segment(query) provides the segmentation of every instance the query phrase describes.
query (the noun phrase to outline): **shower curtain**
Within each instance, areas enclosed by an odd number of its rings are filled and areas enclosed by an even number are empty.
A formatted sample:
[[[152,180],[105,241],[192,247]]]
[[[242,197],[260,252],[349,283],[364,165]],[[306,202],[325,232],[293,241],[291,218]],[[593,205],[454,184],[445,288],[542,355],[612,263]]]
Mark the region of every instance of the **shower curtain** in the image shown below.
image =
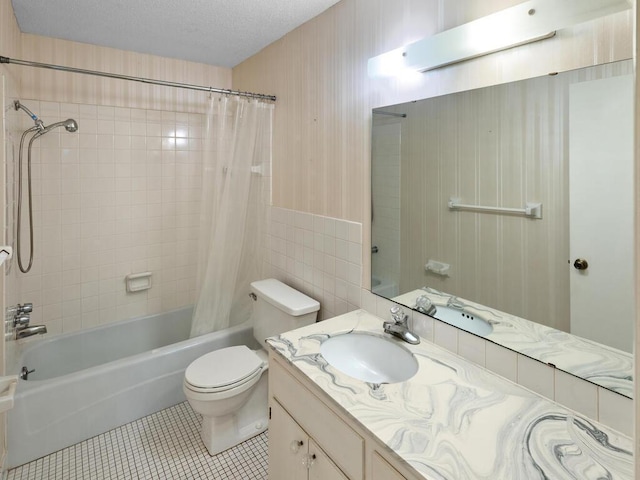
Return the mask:
[[[266,197],[262,190],[270,187],[262,181],[269,174],[271,155],[272,104],[235,97],[211,98],[206,125],[206,133],[203,151],[202,187],[197,282],[197,296],[191,330],[191,337],[219,330],[241,323],[249,318],[252,304],[248,295],[250,282],[260,278],[261,258],[261,226],[265,221],[264,216]]]

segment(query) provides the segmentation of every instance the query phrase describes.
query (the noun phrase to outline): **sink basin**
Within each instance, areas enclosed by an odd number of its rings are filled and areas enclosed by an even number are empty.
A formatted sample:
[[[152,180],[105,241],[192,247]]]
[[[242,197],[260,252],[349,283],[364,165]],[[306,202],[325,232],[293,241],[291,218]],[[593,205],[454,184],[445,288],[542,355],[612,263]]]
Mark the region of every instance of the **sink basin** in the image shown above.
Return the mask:
[[[454,326],[479,336],[485,336],[492,333],[493,329],[492,325],[483,319],[465,311],[447,306],[437,306],[436,314],[432,315],[436,318]]]
[[[321,354],[329,364],[344,373],[356,379],[375,384],[404,382],[414,376],[418,369],[418,363],[413,354],[394,340],[367,334],[355,333],[332,336],[322,343],[320,350]]]

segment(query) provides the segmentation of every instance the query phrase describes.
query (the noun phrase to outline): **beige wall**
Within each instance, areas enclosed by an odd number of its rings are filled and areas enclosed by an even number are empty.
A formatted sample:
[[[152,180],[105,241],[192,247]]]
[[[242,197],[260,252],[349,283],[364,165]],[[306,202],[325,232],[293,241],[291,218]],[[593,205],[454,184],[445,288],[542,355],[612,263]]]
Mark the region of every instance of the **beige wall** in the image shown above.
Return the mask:
[[[207,96],[206,92],[151,85],[142,83],[18,66],[10,67],[20,71],[22,82],[22,95],[26,98],[65,103],[89,104],[131,108],[202,113],[203,101]],[[27,34],[22,34],[22,55],[24,60],[55,64],[119,74],[222,88],[231,88],[231,70],[226,68],[132,52]]]
[[[515,0],[465,1],[425,1],[343,0],[332,8],[293,31],[233,69],[233,88],[276,94],[278,98],[274,122],[273,202],[277,206],[361,222],[367,218],[369,209],[368,190],[370,111],[373,107],[421,98],[631,57],[632,37],[632,18],[629,12],[561,31],[554,38],[424,74],[402,79],[369,79],[366,72],[368,58],[446,29],[519,3]]]

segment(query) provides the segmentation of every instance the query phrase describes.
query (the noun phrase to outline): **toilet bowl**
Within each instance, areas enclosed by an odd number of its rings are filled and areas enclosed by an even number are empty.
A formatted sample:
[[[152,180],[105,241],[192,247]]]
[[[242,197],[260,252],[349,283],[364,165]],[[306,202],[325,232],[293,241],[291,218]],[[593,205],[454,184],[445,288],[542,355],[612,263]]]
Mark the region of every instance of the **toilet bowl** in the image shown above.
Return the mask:
[[[266,411],[262,406],[267,402],[266,373],[268,364],[266,351],[253,351],[245,346],[235,346],[214,351],[195,360],[186,370],[183,385],[183,390],[193,410],[202,415],[201,438],[210,454],[214,455],[266,430],[268,422]]]
[[[252,350],[242,345],[224,348],[206,354],[192,362],[185,371],[183,390],[191,408],[202,416],[201,438],[211,456],[219,453],[265,431],[268,425],[268,387],[267,383],[268,355],[264,349]],[[319,306],[318,302],[274,279],[251,283],[251,290],[255,295],[255,303],[252,317],[254,324],[254,337],[262,344],[268,337],[315,322]]]

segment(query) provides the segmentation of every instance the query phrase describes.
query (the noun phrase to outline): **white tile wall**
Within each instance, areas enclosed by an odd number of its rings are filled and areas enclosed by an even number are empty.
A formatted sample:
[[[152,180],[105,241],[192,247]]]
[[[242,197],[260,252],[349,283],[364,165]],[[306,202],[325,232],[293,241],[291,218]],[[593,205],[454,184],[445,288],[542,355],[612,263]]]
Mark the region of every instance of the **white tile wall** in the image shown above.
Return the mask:
[[[513,382],[517,382],[517,353],[513,351],[491,342],[486,342],[486,368],[504,377]]]
[[[458,352],[458,329],[443,322],[437,321],[434,324],[434,343],[446,349],[454,352]]]
[[[56,129],[33,143],[33,171],[35,244],[34,265],[30,273],[19,275],[18,298],[11,299],[11,303],[29,301],[34,303],[33,323],[45,323],[51,333],[66,332],[135,316],[169,310],[193,302],[195,295],[196,252],[199,211],[203,115],[185,113],[23,100],[25,105],[40,116],[46,124],[68,118],[75,118],[80,126],[77,134]],[[125,274],[152,271],[152,287],[150,291],[127,294],[124,281]],[[31,120],[25,114],[21,119],[23,128],[31,127]],[[9,227],[9,239],[14,235],[14,228]]]
[[[434,340],[435,320],[431,317],[427,315],[417,312],[412,312],[412,319],[413,331],[419,335],[423,338],[433,342]]]
[[[634,431],[633,422],[634,415],[633,406],[633,401],[625,397],[612,392],[601,387],[598,387],[598,420],[607,425],[629,436],[633,436]]]
[[[554,387],[556,401],[590,418],[598,418],[598,387],[594,384],[586,382],[579,378],[559,370],[555,370]]]
[[[264,257],[264,275],[279,279],[319,301],[321,306],[319,319],[326,319],[359,308],[361,304],[362,270],[362,226],[358,223],[285,209],[277,207],[271,207],[269,227],[266,235]]]
[[[555,399],[554,374],[555,368],[538,361],[522,355],[518,355],[517,365],[518,373],[518,383],[534,392],[551,399]]]
[[[458,353],[463,357],[483,367],[486,365],[486,341],[477,336],[461,330],[458,334]]]

